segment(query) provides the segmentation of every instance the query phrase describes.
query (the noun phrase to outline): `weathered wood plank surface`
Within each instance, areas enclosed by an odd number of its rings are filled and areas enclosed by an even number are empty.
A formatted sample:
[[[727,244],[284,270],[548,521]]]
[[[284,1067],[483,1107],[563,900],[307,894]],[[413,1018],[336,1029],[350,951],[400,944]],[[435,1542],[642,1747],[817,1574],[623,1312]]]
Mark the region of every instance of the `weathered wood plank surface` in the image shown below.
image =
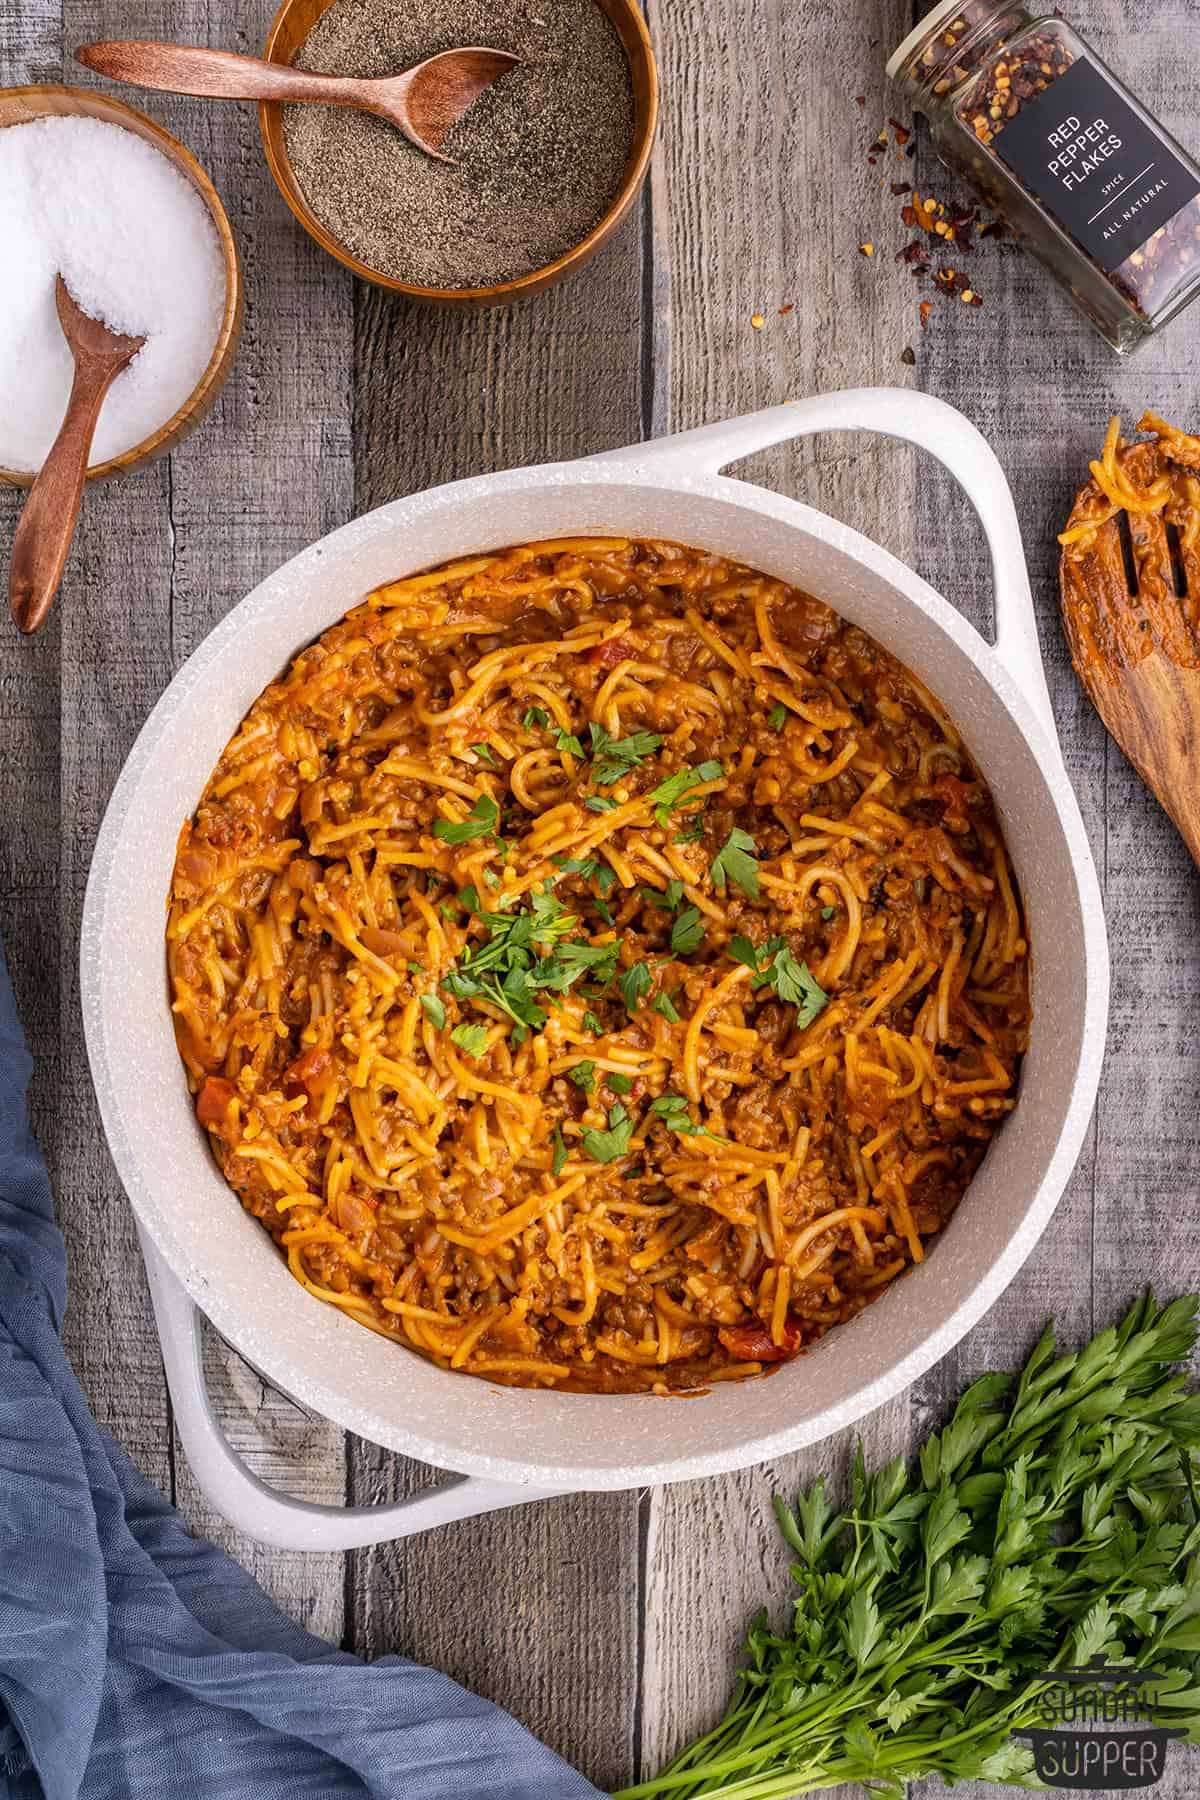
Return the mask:
[[[887,182],[915,167],[921,189],[950,190],[925,148],[913,165],[867,167],[863,148],[894,103],[881,74],[885,53],[911,23],[911,0],[835,8],[776,0],[647,0],[664,81],[664,123],[647,207],[600,262],[570,285],[504,314],[427,313],[351,283],[301,237],[272,190],[250,111],[146,97],[146,106],[199,152],[226,200],[247,268],[249,308],[243,348],[219,412],[172,460],[92,495],[55,618],[33,644],[0,632],[0,918],[38,1065],[35,1104],[73,1260],[69,1345],[98,1415],[201,1529],[221,1537],[298,1618],[369,1656],[393,1650],[433,1661],[508,1706],[605,1786],[648,1772],[721,1709],[745,1619],[764,1601],[784,1606],[788,1579],[769,1510],[771,1493],[846,1466],[847,1439],[770,1467],[645,1495],[566,1498],[344,1559],[287,1557],[240,1540],[207,1509],[176,1449],[128,1213],[102,1146],[79,1030],[75,960],[80,900],[91,844],[112,781],[146,711],[182,658],[262,573],[355,511],[459,475],[597,450],[836,386],[915,384],[959,404],[990,438],[1012,480],[1026,536],[1057,720],[1104,882],[1115,958],[1112,1030],[1097,1122],[1062,1208],[1014,1287],[951,1358],[864,1428],[869,1456],[886,1456],[916,1439],[961,1382],[993,1362],[1014,1362],[1050,1314],[1067,1336],[1088,1331],[1149,1278],[1168,1291],[1200,1282],[1200,1257],[1183,1225],[1197,1149],[1194,1025],[1200,981],[1200,917],[1194,873],[1170,827],[1102,732],[1070,671],[1057,622],[1052,533],[1111,409],[1134,418],[1146,403],[1194,420],[1200,308],[1124,365],[1078,324],[1038,271],[1008,245],[977,252],[984,311],[943,306],[922,335],[912,279],[891,257],[901,239]],[[888,544],[986,629],[991,589],[979,531],[946,475],[891,444],[822,440],[772,451],[738,471],[818,504]],[[437,1474],[351,1440],[272,1393],[211,1338],[209,1370],[229,1434],[262,1474],[310,1498],[364,1502],[416,1491]],[[1178,49],[1191,23],[1191,0],[1080,0],[1078,22],[1194,149],[1200,85]],[[121,0],[21,0],[0,33],[0,81],[87,79],[62,61],[63,43],[132,29]],[[266,28],[268,3],[145,0],[137,32],[253,49]],[[0,492],[0,554],[7,546],[19,502]],[[1191,1792],[1175,1755],[1162,1800]]]

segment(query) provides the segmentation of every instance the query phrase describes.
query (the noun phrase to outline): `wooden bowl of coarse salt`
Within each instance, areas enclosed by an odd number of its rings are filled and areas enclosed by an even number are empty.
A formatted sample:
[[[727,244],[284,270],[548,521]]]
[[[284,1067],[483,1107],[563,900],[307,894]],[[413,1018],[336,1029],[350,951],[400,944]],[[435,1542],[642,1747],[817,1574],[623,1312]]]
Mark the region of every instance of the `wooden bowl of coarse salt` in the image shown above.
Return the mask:
[[[385,121],[345,108],[260,103],[259,119],[267,162],[287,205],[314,241],[358,276],[396,294],[442,306],[485,307],[512,302],[543,290],[575,272],[606,244],[634,205],[648,174],[658,118],[658,76],[652,45],[638,0],[445,0],[432,9],[425,0],[282,0],[264,46],[266,60],[335,74],[367,76],[393,75],[440,51],[469,43],[511,52],[518,65],[484,92],[445,140],[449,163],[429,160]]]
[[[5,243],[6,273],[0,288],[0,483],[30,486],[58,431],[71,385],[71,360],[54,308],[54,279],[60,268],[76,301],[118,331],[146,336],[146,346],[108,392],[94,438],[88,480],[119,474],[169,452],[202,421],[217,399],[236,354],[243,311],[242,275],[229,219],[209,177],[187,149],[149,117],[102,93],[65,86],[0,87],[0,229]]]

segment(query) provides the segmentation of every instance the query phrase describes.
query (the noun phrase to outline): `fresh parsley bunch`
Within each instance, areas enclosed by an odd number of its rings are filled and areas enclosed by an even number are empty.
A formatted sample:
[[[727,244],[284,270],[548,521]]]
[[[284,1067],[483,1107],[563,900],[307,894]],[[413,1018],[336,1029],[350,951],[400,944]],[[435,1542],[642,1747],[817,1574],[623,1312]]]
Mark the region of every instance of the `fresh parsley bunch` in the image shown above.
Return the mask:
[[[1200,1743],[1200,1512],[1195,1461],[1200,1445],[1200,1399],[1171,1366],[1189,1356],[1196,1339],[1197,1297],[1180,1298],[1159,1311],[1149,1295],[1076,1354],[1059,1356],[1049,1327],[1018,1377],[989,1373],[965,1391],[948,1426],[925,1441],[913,1471],[900,1458],[871,1476],[857,1456],[849,1509],[836,1510],[819,1479],[792,1507],[777,1498],[776,1509],[798,1590],[790,1629],[777,1634],[760,1613],[745,1640],[749,1660],[724,1721],[652,1780],[624,1790],[614,1800],[682,1800],[703,1794],[729,1800],[784,1800],[848,1781],[900,1800],[905,1782],[935,1772],[948,1784],[982,1779],[1037,1786],[1030,1749],[1012,1734],[1039,1723],[1040,1672],[1101,1659],[1164,1672],[1146,1691],[1157,1721]]]

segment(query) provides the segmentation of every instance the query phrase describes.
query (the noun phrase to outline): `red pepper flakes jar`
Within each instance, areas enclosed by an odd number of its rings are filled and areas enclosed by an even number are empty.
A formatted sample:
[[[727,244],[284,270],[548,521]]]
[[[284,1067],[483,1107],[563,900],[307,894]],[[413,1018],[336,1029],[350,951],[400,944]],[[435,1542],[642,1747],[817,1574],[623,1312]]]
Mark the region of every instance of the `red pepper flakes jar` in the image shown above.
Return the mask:
[[[890,57],[886,72],[903,86],[913,107],[926,115],[943,161],[966,177],[983,201],[1052,272],[1111,345],[1124,355],[1171,318],[1200,291],[1200,169],[1066,22],[999,0],[940,0]]]

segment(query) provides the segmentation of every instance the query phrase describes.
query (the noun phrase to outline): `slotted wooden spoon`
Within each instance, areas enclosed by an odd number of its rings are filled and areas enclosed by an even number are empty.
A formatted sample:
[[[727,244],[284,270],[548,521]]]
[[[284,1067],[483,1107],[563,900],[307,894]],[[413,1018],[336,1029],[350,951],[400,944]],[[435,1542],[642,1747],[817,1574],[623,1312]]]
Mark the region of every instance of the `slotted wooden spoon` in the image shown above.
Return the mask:
[[[1076,672],[1111,735],[1168,813],[1200,867],[1200,441],[1147,413],[1137,427],[1155,436],[1137,444],[1125,444],[1118,439],[1119,421],[1113,420],[1104,456],[1092,465],[1093,478],[1078,494],[1061,540],[1060,593],[1063,620]]]
[[[108,78],[151,89],[206,97],[274,102],[310,102],[363,109],[389,121],[413,144],[438,161],[453,162],[440,148],[451,129],[492,82],[516,65],[519,59],[506,51],[476,46],[452,49],[431,57],[399,75],[379,78],[353,78],[307,71],[239,54],[149,40],[115,40],[86,43],[75,51],[76,61]]]

